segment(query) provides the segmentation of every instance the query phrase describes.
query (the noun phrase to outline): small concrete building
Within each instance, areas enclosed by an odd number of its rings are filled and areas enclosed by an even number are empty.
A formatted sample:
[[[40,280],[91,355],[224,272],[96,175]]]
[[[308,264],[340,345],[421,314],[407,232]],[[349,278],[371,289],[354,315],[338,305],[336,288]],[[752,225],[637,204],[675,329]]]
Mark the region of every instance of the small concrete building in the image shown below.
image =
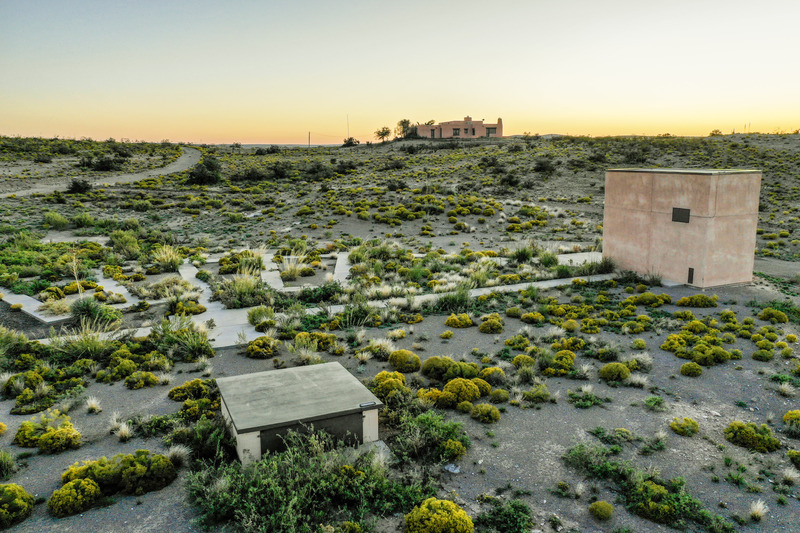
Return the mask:
[[[603,256],[613,259],[619,268],[645,274],[656,274],[666,281],[682,283],[701,288],[752,282],[761,178],[759,170],[664,169],[611,169],[606,172],[603,238]]]
[[[230,424],[236,441],[237,454],[242,463],[246,464],[259,459],[265,452],[279,450],[283,447],[282,437],[291,429],[303,432],[304,426],[313,425],[314,429],[323,429],[336,437],[362,443],[378,440],[378,411],[383,405],[364,385],[338,362],[255,373],[216,379],[221,395],[221,413]]]
[[[443,122],[436,124],[417,125],[417,133],[420,137],[434,139],[448,138],[463,139],[471,139],[483,137],[503,137],[503,126],[502,119],[498,118],[497,123],[494,124],[486,123],[482,120],[473,120],[471,116],[466,116],[463,121],[453,121]]]

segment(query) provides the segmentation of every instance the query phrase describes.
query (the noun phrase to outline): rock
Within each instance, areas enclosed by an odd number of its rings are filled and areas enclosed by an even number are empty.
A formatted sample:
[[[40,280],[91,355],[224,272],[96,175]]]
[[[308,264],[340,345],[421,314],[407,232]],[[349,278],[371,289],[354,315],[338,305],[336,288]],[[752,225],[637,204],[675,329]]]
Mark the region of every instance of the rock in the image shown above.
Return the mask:
[[[460,472],[460,467],[454,464],[448,464],[443,467],[443,470],[452,474],[459,474]]]

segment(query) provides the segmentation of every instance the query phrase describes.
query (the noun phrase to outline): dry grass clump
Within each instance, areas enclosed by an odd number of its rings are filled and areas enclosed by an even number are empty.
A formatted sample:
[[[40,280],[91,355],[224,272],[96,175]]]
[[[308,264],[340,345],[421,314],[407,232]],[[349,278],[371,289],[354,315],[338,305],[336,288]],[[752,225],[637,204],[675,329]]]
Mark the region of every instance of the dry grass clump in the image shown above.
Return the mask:
[[[748,512],[751,520],[755,522],[759,522],[766,514],[769,510],[769,508],[763,500],[757,500],[750,504]]]
[[[86,398],[85,405],[88,413],[92,414],[96,414],[102,411],[101,403],[99,399],[95,396],[90,396]]]

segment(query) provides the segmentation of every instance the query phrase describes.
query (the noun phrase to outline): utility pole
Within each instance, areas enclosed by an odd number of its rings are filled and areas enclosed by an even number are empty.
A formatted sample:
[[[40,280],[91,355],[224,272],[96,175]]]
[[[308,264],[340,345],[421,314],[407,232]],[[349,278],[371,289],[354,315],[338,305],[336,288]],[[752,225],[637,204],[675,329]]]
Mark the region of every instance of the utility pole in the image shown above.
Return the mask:
[[[310,130],[308,133],[308,149],[306,150],[310,151]]]
[[[350,138],[349,127],[349,114],[346,115],[347,119],[347,136],[348,140]]]

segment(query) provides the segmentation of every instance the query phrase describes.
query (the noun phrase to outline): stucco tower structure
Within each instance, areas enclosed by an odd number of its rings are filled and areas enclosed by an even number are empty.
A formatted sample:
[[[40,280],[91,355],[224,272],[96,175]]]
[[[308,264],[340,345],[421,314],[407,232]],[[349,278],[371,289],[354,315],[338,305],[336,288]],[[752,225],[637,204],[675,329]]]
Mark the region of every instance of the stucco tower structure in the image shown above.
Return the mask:
[[[732,284],[748,283],[752,281],[761,178],[759,170],[699,169],[611,169],[606,172],[603,238],[603,256],[613,259],[619,268],[645,274],[656,274],[666,281],[682,283],[701,288]]]

